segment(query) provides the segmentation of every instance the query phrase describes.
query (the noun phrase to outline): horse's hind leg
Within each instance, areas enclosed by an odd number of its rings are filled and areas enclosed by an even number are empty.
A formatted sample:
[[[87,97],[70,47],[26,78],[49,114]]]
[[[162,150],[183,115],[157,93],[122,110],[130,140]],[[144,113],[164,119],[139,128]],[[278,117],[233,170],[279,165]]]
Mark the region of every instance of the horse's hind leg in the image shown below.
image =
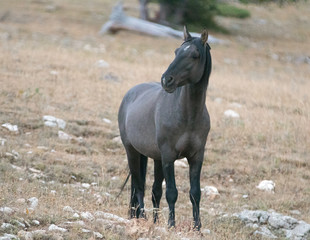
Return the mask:
[[[138,192],[137,193],[137,197],[139,205],[139,207],[137,210],[137,212],[136,217],[139,218],[139,217],[146,218],[145,212],[144,209],[144,202],[145,186],[146,178],[147,166],[147,162],[148,158],[145,156],[141,154],[140,155],[140,183],[142,186],[142,190]]]
[[[162,184],[164,177],[163,173],[161,160],[154,160],[154,181],[152,189],[152,199],[154,211],[153,209],[153,215],[154,223],[158,222],[158,213],[160,202],[162,195]]]
[[[131,191],[130,208],[129,213],[131,218],[137,217],[137,218],[141,217],[145,217],[144,206],[144,199],[143,201],[144,195],[145,182],[147,162],[147,157],[146,157],[142,155],[138,152],[131,146],[125,146],[127,154],[128,162],[131,174]]]

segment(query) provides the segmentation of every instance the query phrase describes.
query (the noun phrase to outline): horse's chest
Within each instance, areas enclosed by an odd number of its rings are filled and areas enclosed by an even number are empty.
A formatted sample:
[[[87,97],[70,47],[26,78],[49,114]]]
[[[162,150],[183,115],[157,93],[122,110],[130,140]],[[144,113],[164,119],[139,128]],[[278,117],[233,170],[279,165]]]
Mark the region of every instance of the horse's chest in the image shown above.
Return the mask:
[[[191,132],[186,132],[182,134],[176,139],[175,146],[174,146],[176,151],[180,158],[181,157],[186,157],[197,151],[203,147],[204,147],[205,143],[205,140],[203,136],[200,135],[202,134],[194,134]]]

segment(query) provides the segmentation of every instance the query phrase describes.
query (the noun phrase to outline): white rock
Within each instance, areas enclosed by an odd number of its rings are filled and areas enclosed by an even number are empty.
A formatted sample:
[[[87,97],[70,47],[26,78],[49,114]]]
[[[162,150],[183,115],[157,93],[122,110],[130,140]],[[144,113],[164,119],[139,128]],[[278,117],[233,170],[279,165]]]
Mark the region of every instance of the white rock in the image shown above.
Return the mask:
[[[106,123],[111,124],[112,122],[112,121],[106,118],[103,118],[103,121]]]
[[[116,221],[122,223],[128,223],[129,221],[129,220],[122,218],[116,215],[110,213],[106,213],[101,211],[97,211],[96,213],[95,211],[95,215],[96,217],[100,217],[102,218],[111,220]]]
[[[277,60],[276,61],[280,59],[279,55],[275,53],[271,53],[270,56],[273,60]]]
[[[167,234],[168,232],[166,228],[162,227],[155,227],[154,230],[155,231],[159,233]]]
[[[275,183],[271,180],[264,180],[260,182],[258,186],[255,187],[259,189],[261,190],[274,193],[275,187]]]
[[[3,146],[4,146],[7,140],[3,138],[0,138],[0,145]]]
[[[242,105],[241,104],[236,102],[233,102],[229,105],[232,107],[238,108],[242,108]]]
[[[12,154],[14,154],[14,156],[18,157],[16,158],[20,157],[20,155],[16,150],[12,150]]]
[[[33,168],[28,168],[28,170],[34,173],[41,173],[41,171],[37,169]]]
[[[58,131],[58,135],[59,139],[64,140],[71,140],[72,138],[70,135],[62,131]]]
[[[3,230],[10,228],[14,227],[13,226],[12,224],[8,223],[4,223],[1,225],[1,229],[5,229]]]
[[[43,150],[47,150],[45,151],[49,150],[49,148],[45,146],[37,146],[37,149]]]
[[[52,195],[56,195],[57,192],[55,190],[51,190],[50,192]]]
[[[56,76],[58,75],[58,72],[54,70],[52,70],[51,69],[50,74]]]
[[[9,157],[13,157],[13,158],[17,159],[15,155],[14,157],[14,154],[7,152],[6,151],[5,156]]]
[[[77,226],[80,227],[85,226],[85,225],[84,221],[77,221],[71,222],[69,221],[64,223],[67,225],[73,226]]]
[[[89,212],[82,212],[81,215],[82,218],[89,221],[93,221],[94,219],[93,215]]]
[[[48,229],[50,231],[65,232],[67,232],[67,229],[56,226],[58,225],[51,224]]]
[[[77,221],[76,220],[75,225],[81,226],[85,226],[85,225],[84,221]]]
[[[18,237],[22,238],[24,240],[33,240],[33,236],[31,232],[27,232],[27,231],[22,230],[18,232]]]
[[[19,171],[23,169],[22,168],[13,164],[11,164],[11,167],[14,169]]]
[[[44,115],[46,116],[43,116],[44,125],[51,127],[57,127],[57,126],[62,129],[64,129],[66,126],[66,122],[64,120],[57,118],[53,116],[48,115]]]
[[[42,236],[46,234],[46,230],[35,230],[31,232],[33,235],[38,236]]]
[[[240,115],[236,112],[233,110],[229,109],[224,112],[224,116],[228,118],[240,118]]]
[[[27,203],[25,202],[27,201],[23,198],[19,198],[21,199],[17,199],[16,202],[16,203],[21,204]]]
[[[278,238],[265,226],[260,227],[258,230],[257,229],[254,233],[254,235],[262,235],[264,237],[273,239]]]
[[[98,60],[96,63],[97,67],[104,68],[108,68],[110,66],[109,63],[108,63],[102,59]]]
[[[44,123],[45,126],[50,127],[57,127],[58,126],[56,122],[46,121]]]
[[[91,186],[89,183],[83,183],[81,184],[83,188],[89,189]]]
[[[291,210],[290,213],[296,215],[301,215],[301,212],[298,210]]]
[[[103,235],[101,233],[97,232],[93,232],[95,238],[97,238],[102,239],[103,237]]]
[[[29,204],[30,202],[30,207],[34,209],[38,206],[39,201],[38,198],[34,197],[30,198],[28,200]]]
[[[20,227],[24,228],[27,226],[25,224],[17,220],[14,220],[14,224],[19,226]]]
[[[79,218],[81,216],[77,213],[75,213],[71,216],[74,218]]]
[[[118,137],[115,137],[111,140],[114,142],[118,144],[122,144],[122,141],[120,136],[116,136]]]
[[[224,58],[224,63],[231,65],[238,65],[238,60],[234,59],[226,58]]]
[[[38,220],[34,220],[31,222],[35,225],[40,225],[40,222]]]
[[[212,186],[206,186],[200,190],[202,191],[203,193],[204,191],[207,196],[214,195],[219,195],[218,189],[216,187]]]
[[[6,124],[2,124],[2,128],[3,127],[7,129],[12,132],[18,132],[18,126],[17,125],[13,125],[9,123],[4,123]]]
[[[202,229],[201,232],[203,234],[210,234],[212,232],[208,229]]]
[[[14,239],[14,240],[19,238],[15,235],[11,234],[9,234],[5,233],[1,238],[0,236],[0,240],[7,240]]]
[[[119,180],[119,177],[118,176],[114,176],[110,179],[113,181],[115,181]]]
[[[187,168],[188,167],[188,163],[186,158],[182,158],[184,159],[177,160],[174,162],[174,166],[183,168]]]
[[[222,103],[223,99],[218,97],[214,99],[214,102],[219,104]]]
[[[103,200],[100,196],[98,199],[97,197],[96,204],[98,205],[102,205],[104,201]]]
[[[106,192],[104,193],[103,194],[107,197],[111,197],[112,195],[110,193]]]
[[[64,206],[63,209],[63,211],[68,212],[74,213],[73,212],[75,211],[71,208],[73,207],[68,206]]]
[[[2,213],[10,215],[14,213],[14,210],[12,208],[6,207],[0,207],[0,212],[2,212]]]

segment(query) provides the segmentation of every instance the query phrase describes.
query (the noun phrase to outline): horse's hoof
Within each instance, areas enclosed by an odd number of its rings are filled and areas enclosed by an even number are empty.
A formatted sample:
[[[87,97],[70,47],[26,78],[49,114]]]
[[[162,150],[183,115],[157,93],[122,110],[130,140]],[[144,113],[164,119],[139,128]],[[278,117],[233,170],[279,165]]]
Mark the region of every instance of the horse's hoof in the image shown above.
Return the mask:
[[[139,218],[147,219],[146,214],[144,210],[145,209],[141,209],[141,210],[138,217]]]
[[[175,220],[169,220],[168,223],[168,229],[174,228],[175,226]]]
[[[195,223],[193,229],[195,231],[200,231],[201,227],[201,223],[199,222],[200,223]]]

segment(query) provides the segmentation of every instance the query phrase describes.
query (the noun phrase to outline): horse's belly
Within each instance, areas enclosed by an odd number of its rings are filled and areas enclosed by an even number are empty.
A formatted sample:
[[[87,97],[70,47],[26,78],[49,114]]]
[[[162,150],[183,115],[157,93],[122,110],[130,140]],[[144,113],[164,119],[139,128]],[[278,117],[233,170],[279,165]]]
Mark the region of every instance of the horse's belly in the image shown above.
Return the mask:
[[[135,101],[128,105],[127,110],[126,119],[125,123],[127,136],[128,140],[133,147],[140,153],[148,157],[155,159],[160,159],[161,157],[159,149],[157,144],[156,137],[156,132],[154,118],[155,105],[156,101],[155,99],[156,94],[152,93],[153,94],[142,94],[135,99]]]
[[[139,115],[134,115],[128,117],[126,125],[128,138],[128,139],[131,145],[140,153],[148,157],[155,159],[160,159],[160,152],[158,146],[156,142],[155,128],[153,125],[155,124],[151,121],[147,121],[147,119],[139,118]]]

